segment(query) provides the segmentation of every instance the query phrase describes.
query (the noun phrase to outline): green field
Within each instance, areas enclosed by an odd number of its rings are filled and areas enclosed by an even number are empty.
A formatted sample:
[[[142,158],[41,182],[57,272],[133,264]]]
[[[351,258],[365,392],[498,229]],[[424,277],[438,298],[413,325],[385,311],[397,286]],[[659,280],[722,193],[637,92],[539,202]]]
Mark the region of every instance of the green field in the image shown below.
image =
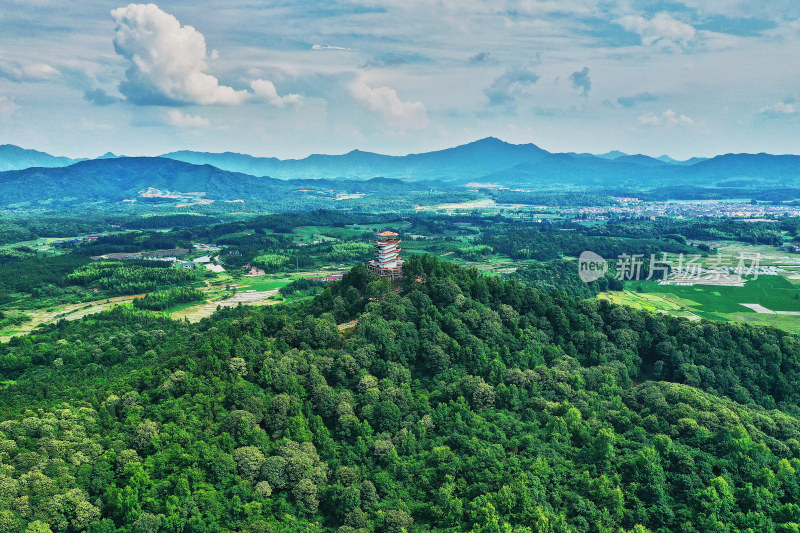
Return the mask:
[[[743,287],[736,287],[705,285],[684,286],[660,285],[653,281],[628,283],[625,291],[604,293],[600,297],[617,303],[644,310],[653,311],[696,320],[702,318],[721,321],[737,321],[761,325],[769,325],[789,331],[800,332],[800,316],[794,315],[759,313],[740,304],[758,304],[772,311],[800,312],[800,289],[782,276],[760,276],[755,279],[748,280]]]
[[[294,228],[292,232],[295,233],[295,242],[321,242],[351,239],[363,236],[366,237],[372,237],[372,232],[367,229],[359,229],[352,227],[344,227],[344,228],[328,226],[303,226]]]
[[[287,275],[286,274],[278,276],[242,277],[239,281],[239,286],[240,290],[246,290],[267,291],[281,288],[291,282],[295,276]],[[305,275],[295,277],[306,277]]]
[[[759,304],[771,310],[778,311],[800,311],[800,289],[781,276],[760,276],[755,279],[748,280],[743,287],[716,286],[710,285],[679,286],[671,285],[660,285],[654,281],[646,281],[627,284],[626,288],[637,292],[640,286],[644,293],[669,293],[682,299],[695,302],[705,310],[709,312],[720,313],[735,313],[742,312],[744,308],[738,304],[747,303]]]

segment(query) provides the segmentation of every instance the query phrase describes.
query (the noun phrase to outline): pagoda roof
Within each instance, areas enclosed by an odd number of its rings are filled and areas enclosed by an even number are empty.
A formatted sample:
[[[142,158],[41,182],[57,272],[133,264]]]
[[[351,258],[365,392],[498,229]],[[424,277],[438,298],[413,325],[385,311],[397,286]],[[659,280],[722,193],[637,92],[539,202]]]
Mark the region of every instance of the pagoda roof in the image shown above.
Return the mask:
[[[398,236],[398,234],[387,230],[387,231],[382,232],[377,234],[377,236],[382,237],[391,237]]]

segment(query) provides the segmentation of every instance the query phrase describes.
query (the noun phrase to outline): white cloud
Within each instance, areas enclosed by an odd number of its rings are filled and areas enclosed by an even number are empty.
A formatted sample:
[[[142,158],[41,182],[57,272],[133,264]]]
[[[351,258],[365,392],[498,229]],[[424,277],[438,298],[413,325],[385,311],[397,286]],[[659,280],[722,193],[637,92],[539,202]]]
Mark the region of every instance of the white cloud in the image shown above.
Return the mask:
[[[167,111],[167,121],[170,125],[181,128],[206,128],[210,127],[210,123],[208,119],[198,116],[194,116],[182,113],[176,109],[171,109]]]
[[[789,115],[794,114],[798,111],[792,103],[786,103],[781,101],[771,106],[764,107],[759,110],[760,113],[772,115]]]
[[[0,64],[0,78],[6,78],[10,80],[19,82],[36,81],[44,81],[56,75],[60,74],[59,70],[45,63],[36,63],[24,65],[17,63],[4,62]]]
[[[648,46],[656,44],[661,45],[678,45],[687,46],[696,36],[696,30],[691,25],[681,22],[665,12],[657,13],[651,20],[638,16],[627,15],[617,21],[628,31],[636,32],[641,38],[642,44]]]
[[[298,94],[289,94],[282,97],[277,94],[277,90],[272,82],[266,80],[258,79],[251,82],[251,87],[255,98],[265,101],[271,105],[278,107],[283,107],[287,105],[298,104],[302,102],[303,97]]]
[[[216,77],[208,73],[208,58],[204,36],[191,26],[182,26],[176,17],[161,10],[154,4],[131,4],[126,7],[116,9],[111,12],[117,24],[114,36],[115,51],[130,62],[125,79],[119,87],[120,91],[130,102],[140,105],[177,105],[186,104],[209,105],[213,104],[236,105],[249,100],[259,100],[280,107],[301,102],[302,96],[294,94],[279,97],[272,81],[258,79],[250,83],[252,92],[221,85]],[[213,61],[218,58],[218,52],[212,49],[210,56]]]
[[[115,9],[111,13],[117,24],[113,40],[116,52],[131,62],[125,80],[120,86],[120,91],[133,103],[146,105],[183,104],[239,104],[248,97],[248,92],[221,85],[216,77],[206,72],[208,68],[205,37],[192,26],[182,26],[175,17],[161,10],[154,4],[131,4],[126,7]]]
[[[15,112],[18,107],[13,100],[13,99],[7,96],[0,96],[0,116],[9,116]]]
[[[343,51],[347,51],[351,50],[351,48],[329,45],[314,44],[312,47],[312,50],[322,50]]]
[[[419,101],[414,102],[401,100],[394,89],[387,87],[372,88],[362,81],[357,81],[351,85],[350,90],[352,95],[357,99],[365,103],[371,110],[380,114],[389,125],[396,128],[417,130],[425,128],[429,123],[425,105]]]
[[[685,115],[679,115],[671,109],[668,109],[660,114],[649,113],[638,117],[638,120],[641,125],[648,126],[687,126],[694,125],[696,121]]]

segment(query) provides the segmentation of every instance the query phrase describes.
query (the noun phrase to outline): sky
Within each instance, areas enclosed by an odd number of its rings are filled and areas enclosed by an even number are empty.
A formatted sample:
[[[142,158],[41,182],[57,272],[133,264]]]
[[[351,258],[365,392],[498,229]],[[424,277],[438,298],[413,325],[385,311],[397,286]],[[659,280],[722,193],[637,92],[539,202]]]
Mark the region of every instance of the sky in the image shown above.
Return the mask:
[[[683,159],[734,152],[800,153],[800,3],[795,0],[605,0],[325,0],[190,0],[137,4],[100,0],[2,0],[0,7],[0,142],[72,157],[95,157],[108,151],[128,155],[155,155],[181,149],[298,158],[314,153],[343,153],[356,149],[399,155],[445,148],[492,136],[514,143],[533,143],[550,151],[603,153],[612,150]]]

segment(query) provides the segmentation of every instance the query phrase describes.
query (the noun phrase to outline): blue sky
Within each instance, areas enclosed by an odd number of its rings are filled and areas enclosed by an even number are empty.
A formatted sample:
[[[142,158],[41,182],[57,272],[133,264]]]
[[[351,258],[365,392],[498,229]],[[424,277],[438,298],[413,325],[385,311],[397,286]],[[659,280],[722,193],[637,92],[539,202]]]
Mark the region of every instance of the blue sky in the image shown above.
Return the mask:
[[[400,154],[444,148],[491,135],[515,143],[531,142],[551,151],[605,152],[611,150],[686,158],[732,152],[800,153],[800,1],[770,0],[758,3],[736,0],[566,0],[440,0],[224,1],[186,0],[139,4],[103,1],[5,0],[0,8],[0,142],[76,157],[92,157],[108,151],[130,155],[154,155],[174,150],[233,151],[262,156],[302,157],[312,153],[341,153],[354,149]]]

